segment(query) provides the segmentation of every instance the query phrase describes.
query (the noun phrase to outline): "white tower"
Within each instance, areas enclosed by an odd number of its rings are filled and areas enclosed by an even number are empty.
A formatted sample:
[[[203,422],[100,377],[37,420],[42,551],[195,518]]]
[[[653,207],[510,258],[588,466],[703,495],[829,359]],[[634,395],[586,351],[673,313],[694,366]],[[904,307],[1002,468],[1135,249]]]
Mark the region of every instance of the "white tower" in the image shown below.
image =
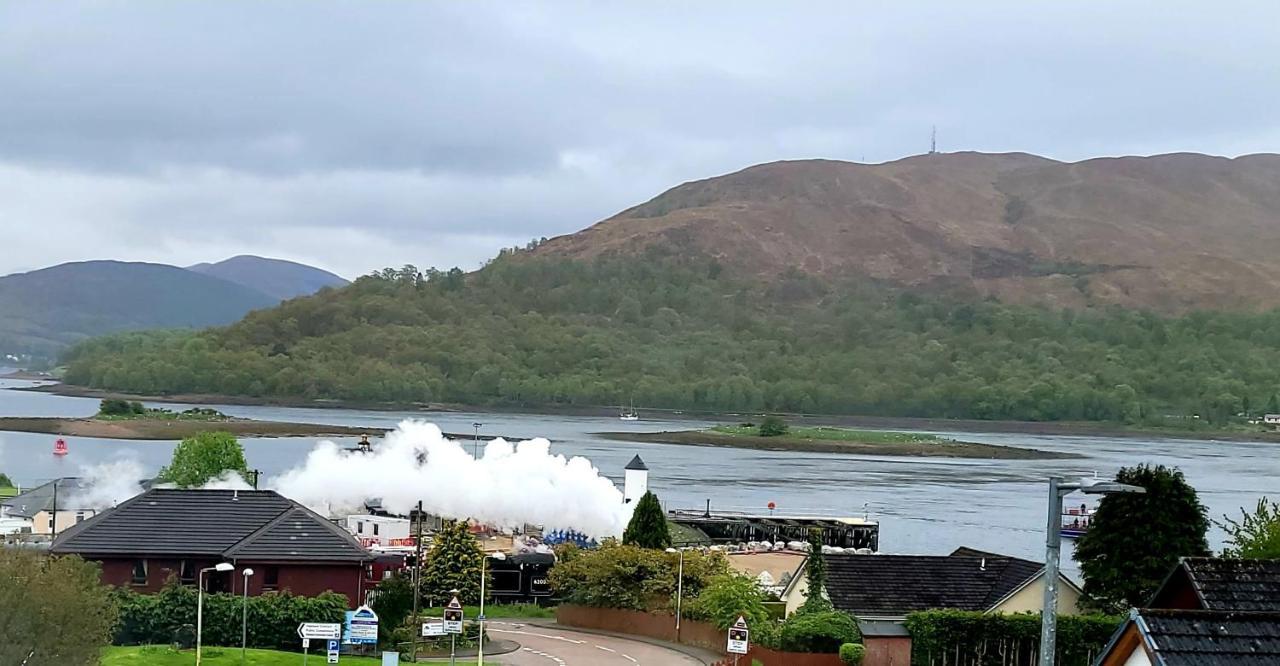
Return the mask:
[[[625,467],[624,490],[624,504],[629,504],[638,501],[647,491],[648,468],[637,454]]]

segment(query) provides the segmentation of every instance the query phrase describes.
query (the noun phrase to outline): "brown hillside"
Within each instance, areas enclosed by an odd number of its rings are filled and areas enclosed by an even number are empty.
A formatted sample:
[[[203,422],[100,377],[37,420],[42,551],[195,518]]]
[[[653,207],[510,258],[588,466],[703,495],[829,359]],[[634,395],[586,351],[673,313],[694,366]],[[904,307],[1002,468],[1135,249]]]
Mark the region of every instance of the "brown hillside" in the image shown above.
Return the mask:
[[[1192,154],[1113,158],[1064,163],[1025,154],[956,153],[918,156],[878,165],[816,160],[768,163],[719,177],[684,184],[576,234],[554,238],[537,252],[582,257],[638,251],[653,243],[700,250],[718,257],[730,269],[770,277],[792,267],[823,277],[866,276],[904,285],[966,287],[1007,300],[1069,306],[1106,302],[1175,312],[1195,308],[1246,308],[1280,306],[1280,154],[1255,155],[1231,159]]]

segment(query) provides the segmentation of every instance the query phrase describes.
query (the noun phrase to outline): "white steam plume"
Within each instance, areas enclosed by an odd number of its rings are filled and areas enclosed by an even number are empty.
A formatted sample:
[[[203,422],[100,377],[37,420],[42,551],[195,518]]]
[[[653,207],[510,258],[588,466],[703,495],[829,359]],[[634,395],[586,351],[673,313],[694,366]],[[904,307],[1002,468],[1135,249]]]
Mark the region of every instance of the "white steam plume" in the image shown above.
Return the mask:
[[[330,441],[322,442],[309,454],[303,466],[287,472],[269,484],[284,495],[319,511],[360,511],[367,499],[380,499],[386,510],[406,515],[421,499],[425,511],[450,518],[470,518],[498,527],[517,527],[525,523],[542,525],[549,529],[574,529],[594,537],[621,536],[634,507],[623,504],[623,494],[585,458],[550,454],[550,441],[539,438],[514,444],[498,439],[488,442],[480,459],[473,458],[461,445],[445,438],[437,426],[423,421],[405,420],[370,453],[346,452]]]
[[[234,470],[226,470],[220,475],[211,479],[202,485],[199,489],[206,490],[251,490],[254,488],[248,483],[247,483],[240,473]]]
[[[101,510],[110,508],[142,492],[140,483],[145,477],[145,469],[139,461],[131,459],[120,459],[115,461],[80,467],[81,491],[69,495],[64,506],[68,509],[90,509]]]

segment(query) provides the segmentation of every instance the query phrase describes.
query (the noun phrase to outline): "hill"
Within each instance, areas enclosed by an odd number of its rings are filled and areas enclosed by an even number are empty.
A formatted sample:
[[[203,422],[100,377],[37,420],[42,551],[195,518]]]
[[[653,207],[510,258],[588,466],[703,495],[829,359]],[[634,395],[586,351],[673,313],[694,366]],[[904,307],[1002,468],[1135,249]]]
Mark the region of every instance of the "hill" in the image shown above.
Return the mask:
[[[262,292],[279,300],[284,300],[314,293],[325,287],[340,287],[349,283],[346,279],[324,270],[290,261],[247,255],[240,255],[215,263],[202,263],[189,266],[188,270],[216,277]]]
[[[1193,154],[1108,158],[1065,163],[1025,154],[929,154],[877,165],[821,160],[768,163],[719,177],[683,184],[582,231],[544,243],[538,253],[575,258],[635,253],[653,245],[686,249],[717,258],[728,268],[767,278],[795,268],[828,282],[836,278],[858,276],[904,286],[997,296],[1001,301],[1071,307],[1108,303],[1175,313],[1204,308],[1227,309],[1274,307],[1280,303],[1280,154],[1254,155],[1232,159]]]
[[[90,261],[63,264],[39,270],[0,277],[0,349],[6,353],[27,354],[38,357],[52,357],[66,345],[94,336],[117,331],[156,328],[191,327],[196,328],[233,323],[251,310],[272,306],[279,301],[258,291],[219,279],[168,265],[111,261]]]

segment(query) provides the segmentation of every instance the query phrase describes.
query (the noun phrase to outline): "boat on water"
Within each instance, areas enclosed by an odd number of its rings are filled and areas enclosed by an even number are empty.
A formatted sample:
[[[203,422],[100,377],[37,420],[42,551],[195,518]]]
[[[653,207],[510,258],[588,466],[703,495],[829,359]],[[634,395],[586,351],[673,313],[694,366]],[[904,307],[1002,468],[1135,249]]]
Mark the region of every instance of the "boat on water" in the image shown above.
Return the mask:
[[[58,456],[64,456],[68,454],[69,450],[67,442],[63,438],[59,438],[54,442],[53,455]]]
[[[639,417],[634,407],[634,403],[633,399],[630,405],[627,409],[622,410],[619,417],[621,421],[638,421]]]
[[[1064,510],[1062,516],[1062,524],[1060,528],[1060,534],[1063,538],[1074,539],[1082,537],[1088,530],[1096,510],[1082,504],[1077,508],[1069,508]]]

